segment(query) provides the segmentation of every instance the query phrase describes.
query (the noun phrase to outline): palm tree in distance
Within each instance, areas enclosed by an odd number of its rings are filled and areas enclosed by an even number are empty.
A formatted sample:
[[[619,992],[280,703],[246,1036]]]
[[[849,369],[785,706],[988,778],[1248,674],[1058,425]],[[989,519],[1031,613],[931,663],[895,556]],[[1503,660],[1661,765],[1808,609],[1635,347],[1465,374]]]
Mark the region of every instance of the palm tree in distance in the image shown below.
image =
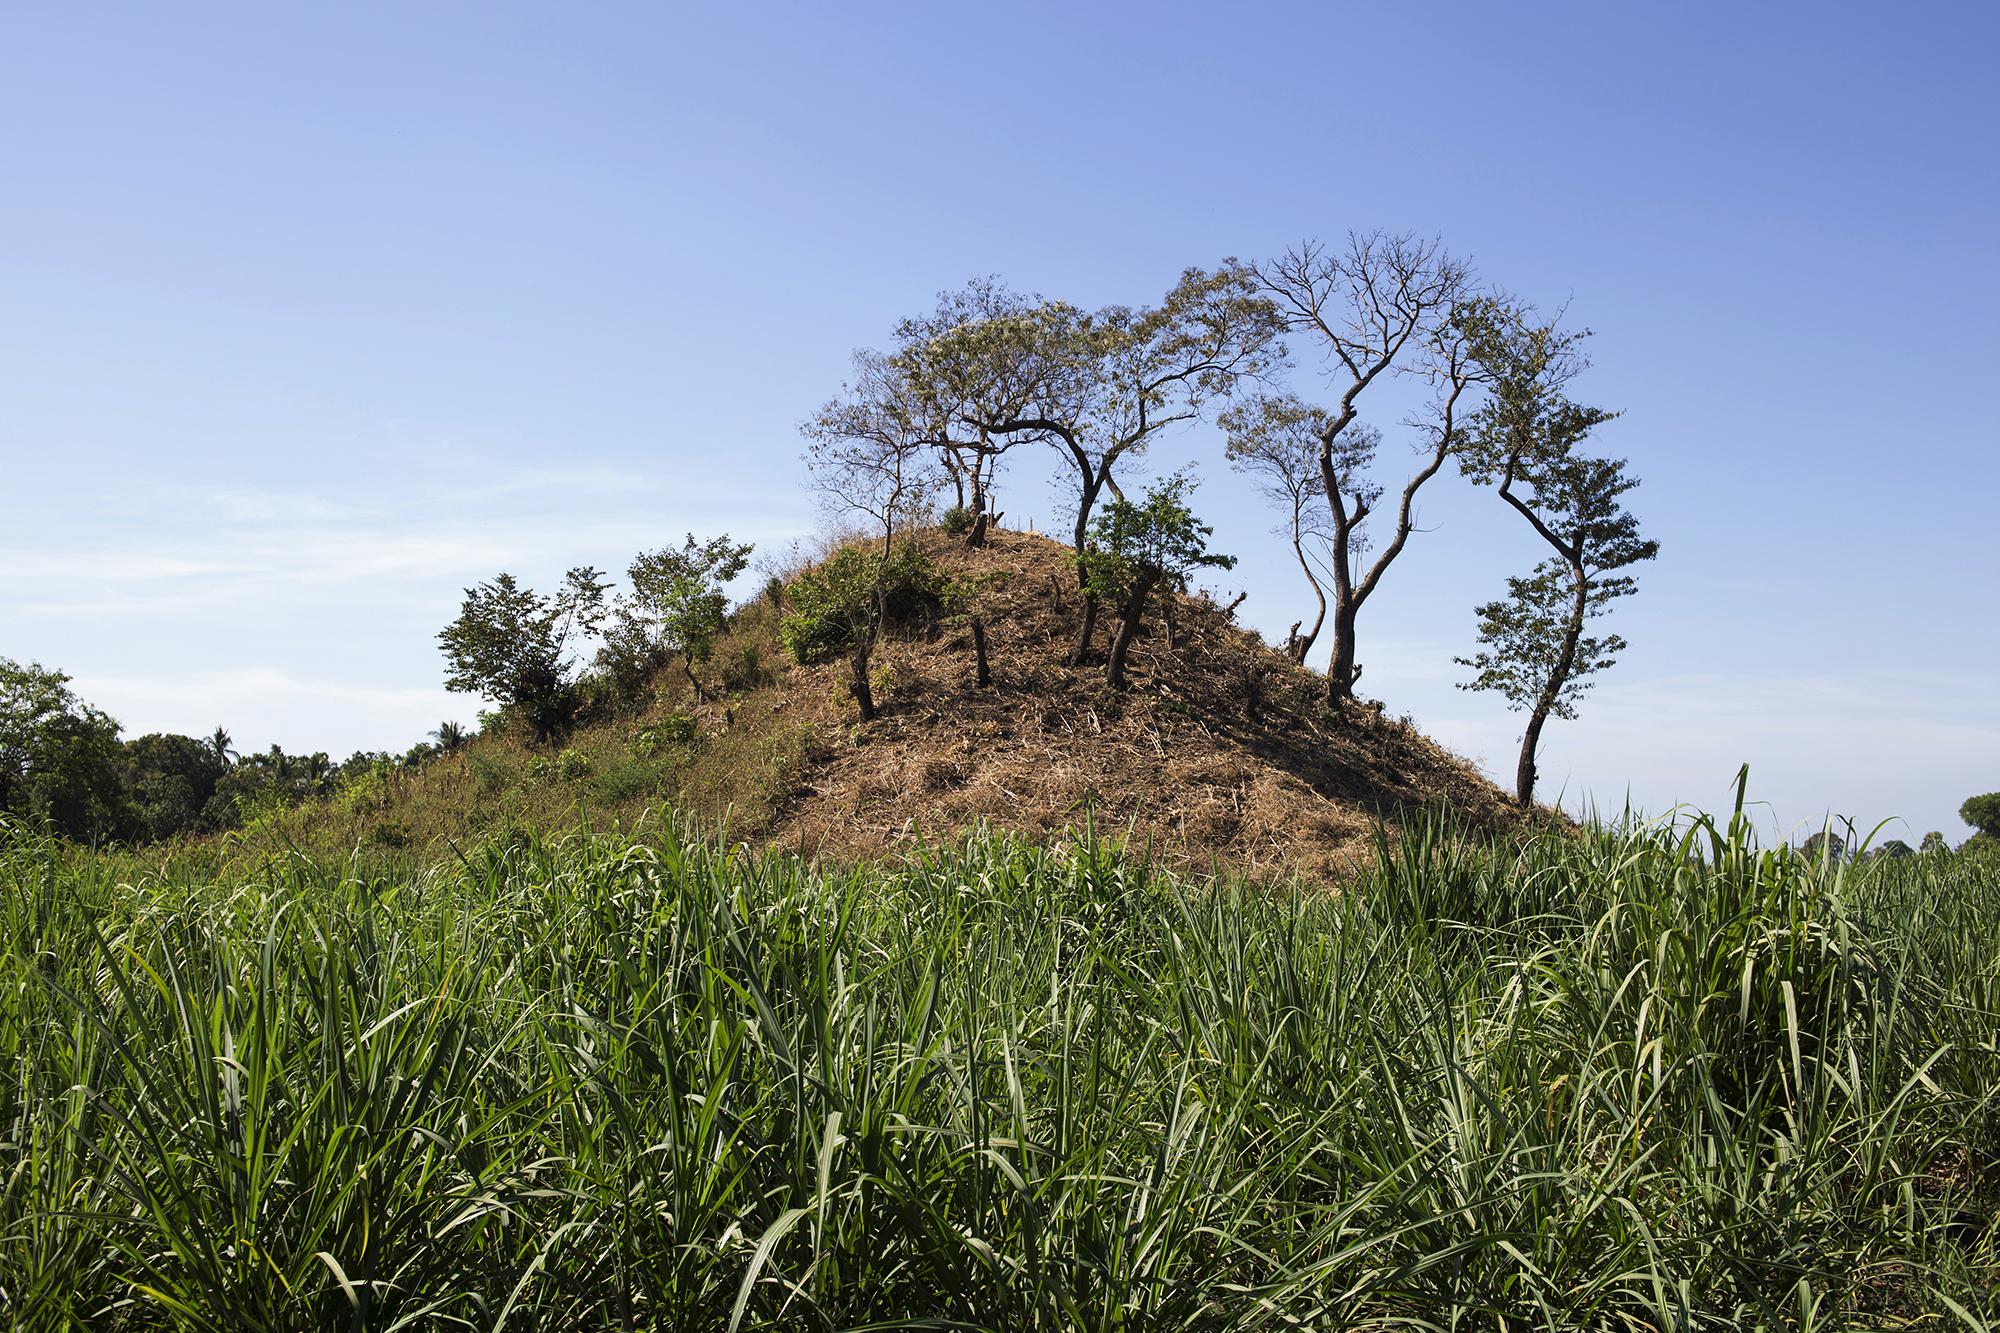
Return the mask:
[[[232,739],[222,726],[218,726],[207,742],[208,748],[218,764],[226,768],[235,756]]]
[[[431,734],[440,750],[448,752],[458,749],[466,743],[467,733],[462,725],[454,721],[447,720],[439,725]]]

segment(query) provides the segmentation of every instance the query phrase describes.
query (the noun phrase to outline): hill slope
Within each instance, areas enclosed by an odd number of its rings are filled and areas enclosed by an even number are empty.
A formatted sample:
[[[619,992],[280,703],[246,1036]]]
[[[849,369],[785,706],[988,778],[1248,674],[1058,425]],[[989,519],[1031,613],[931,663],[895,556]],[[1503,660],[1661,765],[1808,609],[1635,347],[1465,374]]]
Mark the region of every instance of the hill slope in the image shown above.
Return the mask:
[[[1473,767],[1414,730],[1364,705],[1335,716],[1322,703],[1323,678],[1290,663],[1201,594],[1158,607],[1130,653],[1130,689],[1110,690],[1099,666],[1064,663],[1079,617],[1068,548],[1034,534],[998,531],[977,551],[937,534],[928,540],[935,558],[957,577],[978,579],[992,671],[991,687],[975,686],[970,630],[937,617],[889,635],[876,651],[872,675],[882,716],[863,724],[846,692],[847,663],[792,665],[778,644],[779,609],[764,599],[738,610],[711,666],[726,692],[698,704],[678,671],[661,675],[648,698],[622,710],[600,707],[557,753],[535,750],[516,737],[488,735],[437,761],[256,822],[238,840],[323,848],[371,844],[442,851],[446,843],[516,825],[634,821],[666,804],[745,839],[846,860],[878,856],[914,835],[944,837],[978,824],[1040,837],[1094,818],[1101,829],[1131,829],[1170,861],[1204,868],[1213,860],[1260,874],[1338,874],[1366,850],[1375,824],[1425,804],[1449,804],[1471,824],[1497,828],[1511,817],[1508,799]]]
[[[1132,649],[1130,689],[1110,690],[1099,666],[1065,665],[1079,619],[1067,548],[1034,534],[998,532],[981,551],[952,544],[938,558],[957,575],[979,577],[994,679],[989,689],[974,686],[970,632],[963,627],[889,643],[878,653],[884,715],[824,754],[784,805],[775,832],[803,850],[882,851],[913,827],[939,833],[977,822],[1042,835],[1076,823],[1089,807],[1102,825],[1131,825],[1174,859],[1200,863],[1215,858],[1256,870],[1335,870],[1371,838],[1375,820],[1430,801],[1452,804],[1477,823],[1505,818],[1506,798],[1472,767],[1410,728],[1363,707],[1338,721],[1323,705],[1323,679],[1292,664],[1204,596],[1173,598],[1171,620],[1157,613]],[[824,709],[844,683],[844,664],[797,669],[787,709],[809,710],[819,726],[839,722],[839,709]]]

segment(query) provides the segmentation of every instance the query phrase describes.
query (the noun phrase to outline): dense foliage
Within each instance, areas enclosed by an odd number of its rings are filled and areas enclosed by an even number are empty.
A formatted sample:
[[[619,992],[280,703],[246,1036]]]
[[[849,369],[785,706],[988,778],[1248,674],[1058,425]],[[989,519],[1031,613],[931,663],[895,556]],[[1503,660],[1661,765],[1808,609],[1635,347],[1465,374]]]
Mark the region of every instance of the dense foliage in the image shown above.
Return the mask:
[[[557,736],[570,724],[579,702],[579,644],[597,633],[610,612],[605,598],[610,586],[596,569],[586,566],[570,570],[556,593],[543,595],[520,584],[511,574],[503,573],[466,591],[459,616],[437,636],[448,663],[445,687],[454,691],[474,693],[515,712],[543,739]]]
[[[785,590],[787,610],[781,623],[781,636],[787,650],[800,664],[825,661],[844,652],[880,628],[911,624],[939,615],[949,599],[950,581],[944,571],[913,542],[898,542],[887,556],[867,543],[847,543],[824,561],[801,572]]]
[[[618,598],[605,633],[605,645],[599,655],[600,666],[629,694],[637,693],[666,663],[677,659],[697,701],[705,696],[696,668],[710,659],[715,641],[725,629],[728,606],[727,585],[744,571],[753,547],[733,542],[725,535],[700,543],[690,533],[682,547],[642,553],[628,566],[631,593]]]
[[[1993,1183],[2000,1083],[2000,861],[1943,854],[1852,862],[1756,849],[1742,825],[1562,833],[1482,851],[1435,828],[1413,830],[1343,894],[1179,886],[1087,835],[1064,850],[980,840],[887,869],[833,873],[663,834],[654,842],[515,836],[425,871],[284,857],[246,882],[199,883],[18,833],[0,844],[0,1049],[11,1076],[0,1085],[0,1316],[21,1329],[836,1328],[899,1320],[962,1329],[1366,1328],[1659,1329],[1982,1327],[2000,1315]]]
[[[1184,473],[1173,474],[1152,485],[1139,503],[1118,496],[1092,519],[1089,536],[1076,557],[1085,594],[1110,604],[1118,615],[1118,624],[1108,659],[1107,680],[1114,687],[1124,686],[1124,657],[1156,592],[1163,588],[1171,592],[1184,591],[1188,576],[1198,568],[1233,568],[1235,557],[1209,552],[1206,544],[1214,529],[1196,518],[1187,501],[1193,484]],[[1077,649],[1079,657],[1090,649],[1087,636]]]
[[[1971,796],[1960,806],[1960,818],[1975,829],[1976,833],[1991,838],[2000,838],[2000,791]]]

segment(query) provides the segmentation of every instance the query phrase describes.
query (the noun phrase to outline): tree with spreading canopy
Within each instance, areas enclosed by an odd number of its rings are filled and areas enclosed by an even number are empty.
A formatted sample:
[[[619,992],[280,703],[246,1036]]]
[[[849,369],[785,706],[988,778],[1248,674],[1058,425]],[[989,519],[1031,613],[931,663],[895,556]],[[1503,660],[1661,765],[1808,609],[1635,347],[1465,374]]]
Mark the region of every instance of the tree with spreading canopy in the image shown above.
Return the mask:
[[[1327,672],[1327,699],[1337,704],[1351,697],[1360,668],[1356,648],[1357,617],[1415,530],[1417,493],[1440,471],[1459,443],[1467,394],[1482,378],[1459,313],[1475,291],[1470,266],[1447,255],[1435,241],[1378,233],[1351,235],[1341,251],[1311,241],[1253,269],[1256,283],[1277,308],[1286,326],[1320,344],[1338,397],[1313,420],[1322,498],[1327,509],[1333,643]],[[1385,491],[1369,477],[1380,437],[1356,432],[1362,395],[1385,377],[1408,377],[1429,386],[1428,402],[1409,423],[1418,465],[1403,483],[1390,527],[1377,536],[1374,559],[1363,566],[1359,559],[1363,530]],[[1276,411],[1289,416],[1302,410],[1296,403],[1282,401]]]
[[[567,729],[576,710],[579,674],[578,647],[599,632],[608,612],[606,594],[610,585],[595,568],[585,566],[569,570],[559,591],[548,595],[535,593],[506,572],[466,590],[459,616],[437,636],[448,663],[446,686],[450,690],[477,694],[520,716],[538,740],[547,740]]]
[[[1164,588],[1169,595],[1184,590],[1188,575],[1200,567],[1232,568],[1234,557],[1208,552],[1206,542],[1214,529],[1196,518],[1186,501],[1194,482],[1183,473],[1175,473],[1150,487],[1142,502],[1134,503],[1120,496],[1101,509],[1094,519],[1084,550],[1076,557],[1087,592],[1113,608],[1119,618],[1107,660],[1106,679],[1113,688],[1124,688],[1127,655],[1154,595]]]
[[[2000,791],[1971,796],[1960,806],[1959,815],[1964,822],[1975,829],[1976,833],[1991,838],[2000,838]]]
[[[1189,267],[1157,306],[1110,306],[1094,312],[1056,301],[1011,311],[1004,320],[966,322],[944,330],[907,362],[920,383],[931,384],[935,365],[961,366],[953,383],[973,382],[1005,389],[982,396],[953,391],[940,395],[955,402],[960,422],[986,437],[1022,437],[1052,444],[1064,459],[1076,499],[1071,529],[1073,551],[1085,550],[1094,511],[1103,498],[1124,499],[1118,469],[1143,455],[1162,431],[1197,420],[1212,402],[1235,392],[1242,380],[1262,377],[1284,363],[1283,321],[1247,266],[1229,260],[1213,271]],[[1079,644],[1092,639],[1099,600],[1085,587]]]
[[[207,808],[228,768],[216,755],[212,740],[155,732],[124,743],[120,765],[134,816],[144,836],[156,840],[208,826]]]
[[[966,546],[982,547],[995,513],[996,480],[1004,456],[1017,446],[1047,438],[1043,431],[998,429],[996,423],[1014,421],[1030,411],[1051,343],[1047,334],[1071,307],[1015,293],[992,277],[975,279],[958,291],[941,293],[935,311],[897,324],[895,350],[887,360],[897,378],[897,390],[914,429],[935,452],[955,493]]]
[[[123,781],[118,723],[101,710],[81,701],[69,687],[70,677],[62,671],[0,658],[0,812],[25,818],[73,839],[96,842],[125,837],[133,830],[133,816]]]
[[[1523,309],[1483,300],[1464,312],[1462,321],[1492,391],[1471,419],[1460,464],[1477,484],[1498,483],[1498,494],[1554,553],[1525,577],[1509,577],[1507,599],[1478,606],[1480,653],[1456,660],[1478,673],[1461,688],[1499,691],[1513,709],[1528,711],[1517,768],[1516,797],[1524,807],[1533,799],[1539,738],[1550,715],[1570,719],[1592,676],[1610,667],[1627,644],[1620,636],[1585,637],[1584,626],[1637,588],[1633,577],[1616,572],[1657,557],[1660,543],[1640,536],[1638,522],[1621,501],[1639,482],[1625,475],[1624,461],[1581,456],[1576,449],[1616,413],[1575,403],[1566,396],[1566,385],[1585,365],[1577,347],[1588,331],[1566,332],[1553,321],[1538,324]]]
[[[677,660],[697,702],[707,698],[696,668],[710,659],[715,641],[725,627],[728,606],[727,587],[746,568],[753,546],[732,542],[726,534],[700,543],[690,533],[681,547],[640,553],[627,569],[632,591],[617,599],[606,626],[600,660],[615,677],[644,680],[669,660]]]

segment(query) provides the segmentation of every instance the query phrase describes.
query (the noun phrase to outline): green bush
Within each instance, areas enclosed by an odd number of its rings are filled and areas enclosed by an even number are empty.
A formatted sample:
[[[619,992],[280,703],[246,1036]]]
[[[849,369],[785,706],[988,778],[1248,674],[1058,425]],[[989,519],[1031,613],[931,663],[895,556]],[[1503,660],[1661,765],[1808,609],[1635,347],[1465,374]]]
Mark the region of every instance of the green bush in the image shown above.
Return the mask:
[[[659,764],[643,757],[636,756],[618,760],[606,767],[593,783],[593,790],[600,800],[608,804],[620,804],[652,794],[658,784],[661,772]]]
[[[900,628],[936,618],[942,609],[950,578],[920,549],[905,542],[885,558],[872,547],[852,543],[794,580],[788,594],[792,609],[781,622],[781,638],[794,659],[802,664],[824,661],[859,643],[871,630]]]
[[[945,511],[941,518],[940,526],[947,535],[960,536],[969,532],[975,520],[971,510],[961,505],[954,505]]]
[[[510,767],[484,750],[469,750],[467,754],[468,766],[480,794],[493,795],[503,790],[512,782],[514,775]]]
[[[763,659],[762,649],[755,641],[740,643],[722,656],[719,662],[719,675],[724,689],[733,692],[747,691],[768,683],[770,676]]]
[[[698,737],[699,731],[695,718],[683,712],[675,712],[665,716],[655,723],[635,733],[631,740],[631,748],[634,754],[643,757],[650,757],[668,746],[692,744]]]
[[[390,791],[388,773],[386,765],[376,764],[351,776],[345,777],[342,786],[333,799],[334,808],[340,813],[349,817],[383,808],[388,802]]]
[[[559,752],[555,764],[555,775],[566,782],[590,776],[593,766],[588,756],[574,749],[566,747]]]

